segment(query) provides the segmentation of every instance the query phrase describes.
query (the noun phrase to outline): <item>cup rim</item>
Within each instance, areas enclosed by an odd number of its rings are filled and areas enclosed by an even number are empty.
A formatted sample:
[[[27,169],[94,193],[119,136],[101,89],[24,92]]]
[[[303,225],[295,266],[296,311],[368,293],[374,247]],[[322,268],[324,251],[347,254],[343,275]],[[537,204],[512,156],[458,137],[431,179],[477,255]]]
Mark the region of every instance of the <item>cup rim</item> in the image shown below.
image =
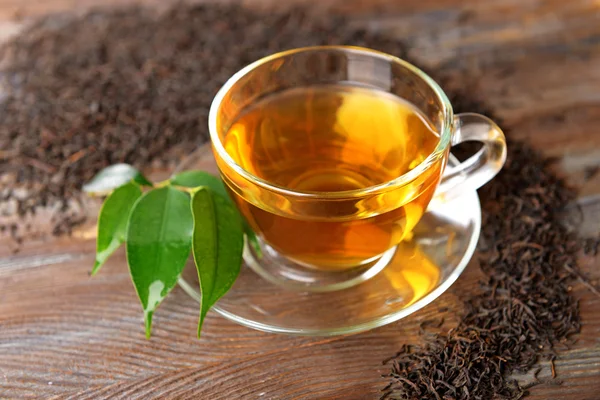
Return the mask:
[[[395,56],[375,50],[358,46],[327,45],[323,46],[313,46],[297,48],[276,53],[260,59],[243,68],[230,77],[217,93],[210,106],[208,121],[210,138],[214,150],[226,163],[233,171],[249,181],[267,190],[286,196],[294,196],[309,199],[341,199],[361,197],[387,191],[404,186],[419,176],[443,154],[450,142],[453,123],[453,110],[450,102],[446,95],[438,84],[424,72],[410,63]],[[412,72],[425,82],[434,92],[442,106],[443,118],[439,141],[436,147],[428,157],[411,170],[389,181],[363,188],[344,191],[328,192],[298,191],[275,184],[261,178],[251,173],[235,162],[225,149],[221,141],[217,127],[217,118],[220,107],[226,94],[246,75],[261,65],[298,53],[316,51],[331,51],[336,50],[365,55],[386,60],[391,63],[398,64]]]

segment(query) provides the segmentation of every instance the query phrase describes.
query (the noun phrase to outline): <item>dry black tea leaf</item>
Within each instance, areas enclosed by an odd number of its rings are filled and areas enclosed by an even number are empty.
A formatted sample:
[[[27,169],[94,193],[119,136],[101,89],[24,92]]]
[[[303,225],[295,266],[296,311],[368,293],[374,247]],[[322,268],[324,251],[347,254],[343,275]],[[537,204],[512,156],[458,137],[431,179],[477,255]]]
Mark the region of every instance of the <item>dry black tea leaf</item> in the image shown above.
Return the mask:
[[[391,363],[390,384],[383,389],[382,399],[517,399],[526,394],[526,390],[509,377],[512,372],[527,372],[542,358],[554,358],[553,345],[567,341],[572,334],[579,332],[580,322],[578,304],[569,291],[568,282],[578,276],[576,255],[581,245],[561,222],[561,211],[577,194],[549,170],[546,160],[526,143],[511,140],[508,132],[508,158],[503,171],[480,191],[483,212],[482,237],[487,247],[480,257],[480,267],[485,277],[476,293],[464,301],[465,311],[457,327],[444,334],[438,334],[426,339],[423,345],[403,348],[395,357],[386,361]],[[452,93],[453,103],[458,111],[472,111],[490,114],[475,98],[465,93]]]
[[[291,48],[322,44],[352,44],[375,48],[402,57],[405,53],[402,43],[350,28],[339,17],[316,18],[300,10],[284,13],[259,14],[239,6],[179,5],[161,15],[141,8],[93,12],[82,17],[52,16],[33,24],[1,49],[3,97],[0,109],[0,213],[30,216],[39,208],[53,206],[55,210],[54,234],[70,233],[72,227],[85,221],[85,215],[77,205],[82,184],[89,181],[96,172],[112,164],[127,163],[143,171],[155,165],[174,166],[184,156],[208,140],[207,116],[209,107],[216,92],[230,76],[249,63],[272,53]]]

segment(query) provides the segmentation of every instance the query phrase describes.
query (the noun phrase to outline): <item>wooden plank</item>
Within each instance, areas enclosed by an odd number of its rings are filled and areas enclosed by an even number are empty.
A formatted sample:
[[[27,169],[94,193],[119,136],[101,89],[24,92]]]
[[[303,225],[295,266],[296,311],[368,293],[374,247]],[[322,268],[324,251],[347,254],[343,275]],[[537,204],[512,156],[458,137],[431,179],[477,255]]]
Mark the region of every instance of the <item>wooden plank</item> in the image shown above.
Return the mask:
[[[236,364],[217,364],[154,375],[145,379],[132,381],[125,385],[113,385],[91,389],[72,395],[55,397],[63,399],[82,399],[105,398],[121,399],[140,398],[209,398],[220,399],[245,398],[350,399],[378,398],[386,381],[374,373],[374,368],[365,368],[350,359],[356,357],[357,351],[363,351],[362,364],[378,362],[387,350],[388,345],[375,348],[356,337],[360,342],[336,341],[320,348],[307,347],[281,354],[267,354],[245,359]],[[578,351],[569,351],[554,365],[559,374],[563,374],[567,371],[575,376],[564,385],[558,386],[547,383],[537,387],[531,399],[571,399],[583,390],[590,390],[589,385],[600,372],[600,357],[585,355]],[[550,363],[543,363],[544,369],[537,377],[541,380],[551,379]],[[319,369],[314,368],[315,362],[321,365]],[[321,371],[333,371],[324,375]],[[381,372],[385,372],[385,367],[380,367]],[[254,374],[248,371],[261,371]]]
[[[47,265],[41,265],[39,257],[24,254],[12,257],[0,270],[13,266],[0,280],[0,372],[0,398],[11,398],[27,392],[56,394],[106,386],[114,382],[114,391],[125,382],[135,382],[193,367],[203,369],[214,364],[213,371],[219,371],[217,365],[228,365],[232,368],[240,368],[239,375],[243,374],[244,363],[231,363],[233,359],[254,358],[264,353],[276,359],[284,354],[293,354],[305,347],[320,353],[329,343],[340,341],[350,350],[360,343],[379,350],[374,365],[354,357],[354,368],[370,369],[373,376],[378,377],[377,365],[405,340],[416,341],[420,322],[435,316],[442,305],[456,311],[460,308],[461,286],[457,285],[448,292],[441,303],[427,307],[410,319],[386,328],[356,336],[321,339],[268,334],[240,327],[211,312],[205,323],[202,341],[195,338],[198,305],[177,287],[157,312],[152,340],[144,338],[142,313],[129,279],[122,251],[106,263],[98,276],[92,279],[88,275],[92,260],[93,241],[67,242],[53,247],[60,249],[52,254],[45,248],[39,249],[41,254],[46,254]],[[476,285],[478,269],[473,266],[460,279],[464,289]],[[341,357],[333,346],[329,357]],[[36,267],[21,268],[23,264]],[[271,371],[279,368],[272,364]],[[39,364],[33,360],[45,360]]]
[[[177,288],[156,314],[154,337],[149,341],[144,338],[142,314],[129,279],[122,250],[109,261],[98,276],[92,279],[87,275],[93,260],[94,241],[81,234],[71,238],[51,239],[47,243],[29,244],[27,249],[16,255],[0,254],[0,349],[0,398],[42,393],[67,398],[157,398],[168,395],[199,398],[220,392],[225,399],[238,394],[242,398],[255,397],[262,393],[269,398],[285,398],[292,395],[302,398],[345,398],[374,396],[383,385],[379,375],[387,369],[379,364],[405,343],[419,343],[418,327],[422,320],[444,316],[449,327],[460,310],[460,296],[473,290],[477,284],[479,270],[472,264],[455,285],[437,301],[414,315],[398,323],[356,336],[322,339],[290,337],[263,333],[240,327],[212,313],[207,319],[202,340],[198,341],[194,336],[198,305]],[[594,311],[600,307],[600,300],[577,285],[574,291],[583,293],[582,312],[585,324],[573,354],[557,361],[557,367],[567,385],[557,388],[535,387],[534,392],[548,390],[568,396],[585,393],[600,375],[596,363],[600,357],[600,315]],[[597,259],[585,258],[582,266],[591,273],[598,264]],[[210,152],[204,150],[206,169],[211,169]],[[440,312],[440,307],[448,307],[449,311]]]

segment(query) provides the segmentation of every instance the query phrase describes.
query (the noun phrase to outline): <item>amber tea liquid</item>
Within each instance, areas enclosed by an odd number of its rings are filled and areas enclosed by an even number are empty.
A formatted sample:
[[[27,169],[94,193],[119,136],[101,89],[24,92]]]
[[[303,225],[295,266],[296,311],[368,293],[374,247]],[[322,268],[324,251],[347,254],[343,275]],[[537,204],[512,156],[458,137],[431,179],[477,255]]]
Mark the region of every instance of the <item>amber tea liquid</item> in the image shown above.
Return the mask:
[[[327,85],[292,89],[268,96],[245,110],[225,134],[223,141],[227,153],[247,171],[272,184],[298,192],[327,193],[362,189],[388,182],[403,175],[424,161],[436,148],[439,138],[425,118],[413,105],[388,93],[372,89],[340,85]],[[403,187],[363,197],[351,197],[334,200],[281,196],[241,178],[222,167],[226,181],[242,213],[256,231],[276,250],[293,260],[313,268],[337,270],[350,268],[375,259],[408,236],[423,214],[434,193],[443,168],[443,157],[439,158],[430,168]]]

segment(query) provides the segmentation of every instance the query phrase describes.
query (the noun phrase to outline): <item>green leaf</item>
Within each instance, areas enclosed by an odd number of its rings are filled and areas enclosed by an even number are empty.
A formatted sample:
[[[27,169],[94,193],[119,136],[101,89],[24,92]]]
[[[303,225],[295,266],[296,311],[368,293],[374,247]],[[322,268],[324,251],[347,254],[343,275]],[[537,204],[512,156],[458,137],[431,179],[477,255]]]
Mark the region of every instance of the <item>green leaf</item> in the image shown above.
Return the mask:
[[[105,168],[98,173],[91,181],[83,186],[83,191],[87,193],[100,194],[104,194],[133,180],[135,182],[144,186],[152,186],[152,184],[134,167],[128,164],[116,164]]]
[[[143,195],[134,206],[129,219],[126,242],[127,258],[132,279],[138,295],[143,307],[146,330],[146,337],[150,336],[153,312],[175,285],[190,255],[193,221],[190,209],[190,195],[168,186],[163,188],[152,190]]]
[[[229,196],[224,183],[220,178],[206,172],[197,170],[190,171],[186,171],[175,175],[171,178],[171,185],[193,188],[200,187],[207,187],[217,194],[218,194],[228,201],[233,205],[234,203]],[[256,234],[245,220],[242,219],[245,233],[247,235],[248,241],[260,259],[262,257],[262,251]]]
[[[201,299],[200,315],[198,327],[198,336],[200,336],[203,321],[208,311],[232,286],[240,271],[242,261],[243,241],[243,234],[242,221],[237,211],[231,203],[203,187],[192,195],[191,207],[194,221],[194,227],[192,241],[192,250],[199,277],[201,293]]]
[[[242,221],[244,222],[244,231],[247,237],[249,243],[255,252],[259,260],[260,259],[264,256],[263,255],[262,250],[256,234],[249,226],[246,221]]]
[[[97,247],[95,263],[91,274],[95,275],[103,264],[110,256],[125,240],[128,220],[132,208],[137,199],[141,197],[142,193],[141,188],[135,183],[131,182],[118,188],[107,197],[103,204],[99,214],[98,221]]]

